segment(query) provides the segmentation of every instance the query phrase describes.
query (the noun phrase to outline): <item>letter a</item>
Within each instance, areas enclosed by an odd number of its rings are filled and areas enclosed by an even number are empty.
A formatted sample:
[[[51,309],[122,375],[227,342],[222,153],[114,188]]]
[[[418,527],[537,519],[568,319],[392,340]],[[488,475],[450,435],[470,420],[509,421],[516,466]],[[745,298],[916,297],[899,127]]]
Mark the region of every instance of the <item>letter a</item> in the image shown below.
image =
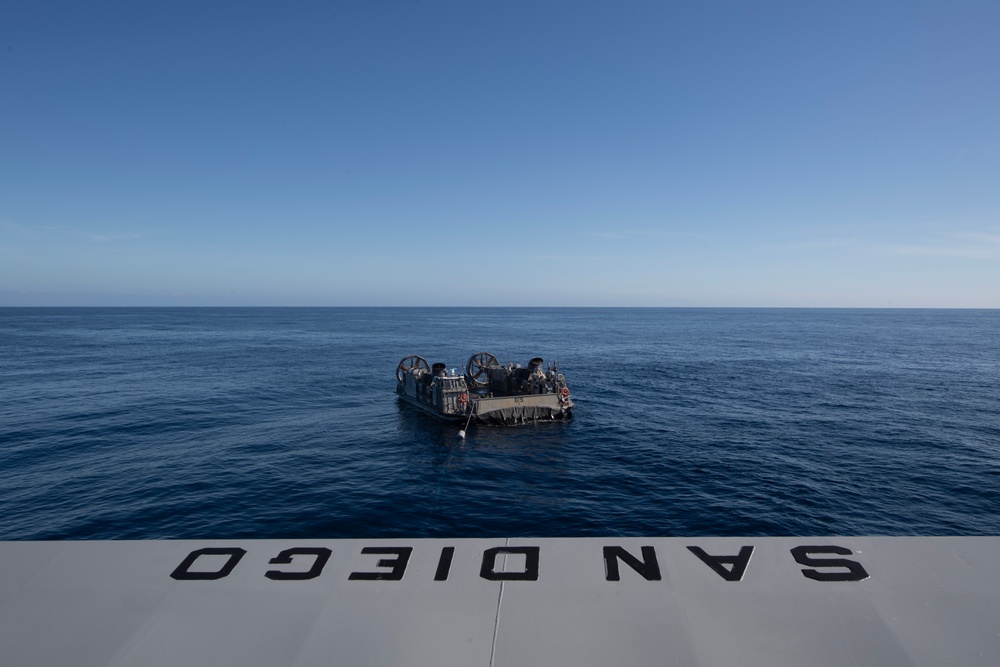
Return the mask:
[[[711,556],[698,546],[688,546],[687,548],[703,562],[726,581],[741,581],[753,552],[753,546],[742,546],[738,555],[732,556]],[[732,567],[727,569],[727,565]]]

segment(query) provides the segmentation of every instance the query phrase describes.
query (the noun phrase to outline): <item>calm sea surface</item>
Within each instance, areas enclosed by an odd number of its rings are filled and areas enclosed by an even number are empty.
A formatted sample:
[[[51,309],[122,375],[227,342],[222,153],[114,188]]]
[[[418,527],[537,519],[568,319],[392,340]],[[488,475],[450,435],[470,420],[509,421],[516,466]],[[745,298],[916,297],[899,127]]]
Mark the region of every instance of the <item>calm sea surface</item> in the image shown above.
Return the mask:
[[[642,535],[651,536],[884,534],[893,535],[1000,534],[1000,311],[673,309],[0,309],[0,539],[457,537]],[[401,357],[415,353],[460,369],[470,354],[483,350],[524,365],[534,355],[558,361],[573,391],[577,417],[569,423],[510,428],[472,427],[466,441],[456,439],[457,430],[396,402],[394,370]]]

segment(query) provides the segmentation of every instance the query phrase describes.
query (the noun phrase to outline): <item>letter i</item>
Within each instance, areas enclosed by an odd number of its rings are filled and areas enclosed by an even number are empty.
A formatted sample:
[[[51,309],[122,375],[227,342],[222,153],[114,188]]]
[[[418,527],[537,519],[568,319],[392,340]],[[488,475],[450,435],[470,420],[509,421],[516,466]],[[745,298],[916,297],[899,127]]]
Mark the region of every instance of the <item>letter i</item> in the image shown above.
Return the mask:
[[[448,547],[443,547],[442,549],[434,579],[436,581],[444,581],[448,578],[455,549],[455,547],[450,546]]]

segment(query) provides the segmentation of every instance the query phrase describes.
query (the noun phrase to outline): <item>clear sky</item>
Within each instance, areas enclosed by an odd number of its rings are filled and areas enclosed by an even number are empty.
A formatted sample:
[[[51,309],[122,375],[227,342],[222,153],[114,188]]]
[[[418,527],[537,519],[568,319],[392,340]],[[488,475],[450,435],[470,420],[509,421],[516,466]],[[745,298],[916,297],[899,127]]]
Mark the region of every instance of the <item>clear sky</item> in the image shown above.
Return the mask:
[[[1000,1],[928,2],[667,2],[351,0],[324,2],[32,2],[7,3],[0,15],[0,305],[496,305],[1000,307]]]

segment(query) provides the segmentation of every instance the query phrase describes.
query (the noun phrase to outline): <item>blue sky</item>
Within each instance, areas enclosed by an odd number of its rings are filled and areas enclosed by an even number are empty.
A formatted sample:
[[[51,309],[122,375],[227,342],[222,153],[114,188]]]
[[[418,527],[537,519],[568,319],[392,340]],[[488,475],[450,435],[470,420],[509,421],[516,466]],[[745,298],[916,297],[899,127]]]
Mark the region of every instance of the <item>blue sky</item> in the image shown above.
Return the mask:
[[[14,3],[0,20],[0,305],[403,305],[1000,307],[1000,2],[461,2],[352,0],[339,2]]]

